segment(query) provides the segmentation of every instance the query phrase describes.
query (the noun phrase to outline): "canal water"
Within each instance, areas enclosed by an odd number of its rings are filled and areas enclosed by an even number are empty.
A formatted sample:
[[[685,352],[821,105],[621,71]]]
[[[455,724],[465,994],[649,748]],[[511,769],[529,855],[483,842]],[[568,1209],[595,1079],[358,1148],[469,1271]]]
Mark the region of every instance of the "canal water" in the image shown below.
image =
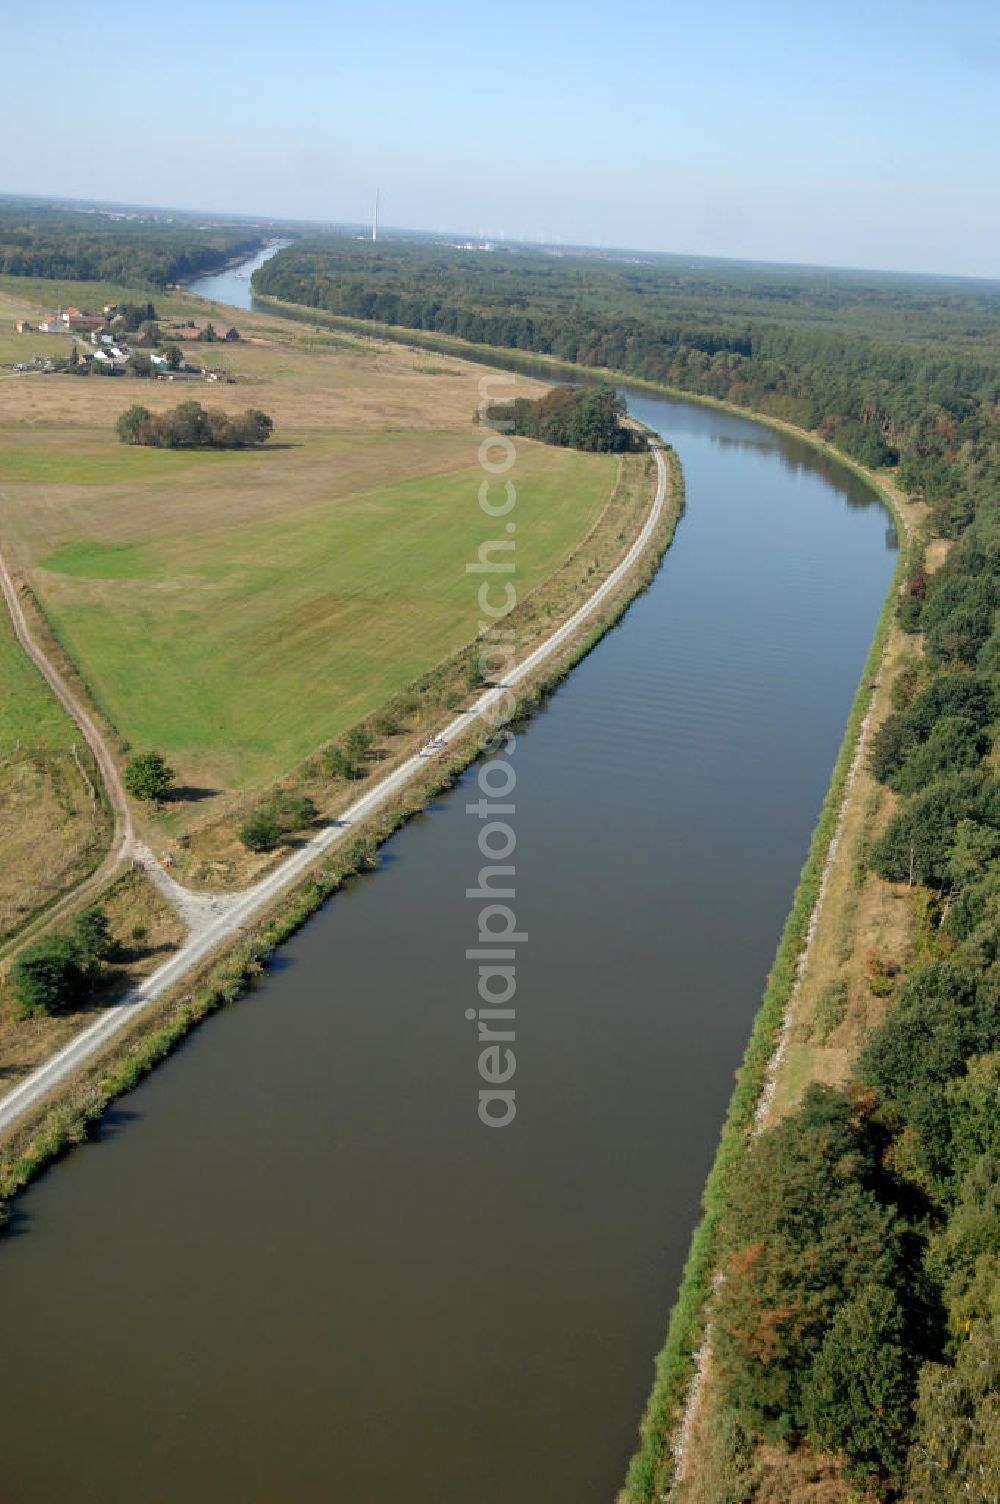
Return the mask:
[[[282,241],[264,247],[244,262],[226,269],[222,272],[198,278],[189,284],[190,290],[207,300],[246,309],[251,306],[250,291],[250,280],[254,271],[290,242]]]
[[[476,944],[479,821],[465,807],[478,796],[477,769],[384,847],[379,869],[338,896],[280,953],[264,982],[200,1031],[19,1201],[13,1231],[0,1242],[0,1324],[6,1361],[0,1424],[1,1504],[330,1504],[609,1504],[623,1478],[737,1067],[824,792],[894,560],[892,521],[859,481],[793,439],[709,409],[631,394],[630,408],[678,448],[687,481],[687,511],[656,581],[520,735],[512,755],[518,928],[516,1121],[497,1131],[477,1118],[476,973],[465,951]]]

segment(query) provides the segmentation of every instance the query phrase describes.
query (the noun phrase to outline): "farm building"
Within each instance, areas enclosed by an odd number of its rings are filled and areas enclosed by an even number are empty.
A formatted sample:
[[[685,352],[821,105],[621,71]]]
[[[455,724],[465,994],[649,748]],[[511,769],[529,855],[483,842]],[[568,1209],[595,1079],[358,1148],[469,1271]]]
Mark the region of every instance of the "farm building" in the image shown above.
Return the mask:
[[[108,349],[102,347],[93,354],[93,361],[99,363],[104,367],[118,373],[126,371],[126,359],[122,352]]]

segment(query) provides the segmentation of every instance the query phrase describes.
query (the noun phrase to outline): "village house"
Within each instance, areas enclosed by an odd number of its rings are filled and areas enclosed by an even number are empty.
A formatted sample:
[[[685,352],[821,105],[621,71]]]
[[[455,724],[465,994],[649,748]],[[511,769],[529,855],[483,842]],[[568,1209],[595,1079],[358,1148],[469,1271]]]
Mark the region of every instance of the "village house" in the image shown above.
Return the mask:
[[[103,348],[94,352],[93,361],[99,363],[104,367],[116,373],[124,373],[126,369],[126,357],[120,350]]]
[[[104,322],[103,317],[95,315],[89,315],[68,310],[63,315],[64,322],[71,331],[78,332],[85,332],[101,328]]]
[[[39,325],[39,331],[45,333],[66,333],[66,325],[63,320],[61,312],[47,316]]]
[[[18,319],[15,326],[17,333],[24,334],[34,332],[34,327],[27,319]]]
[[[200,339],[203,331],[199,326],[193,325],[187,325],[178,330],[176,335],[177,339],[184,341],[192,341]]]

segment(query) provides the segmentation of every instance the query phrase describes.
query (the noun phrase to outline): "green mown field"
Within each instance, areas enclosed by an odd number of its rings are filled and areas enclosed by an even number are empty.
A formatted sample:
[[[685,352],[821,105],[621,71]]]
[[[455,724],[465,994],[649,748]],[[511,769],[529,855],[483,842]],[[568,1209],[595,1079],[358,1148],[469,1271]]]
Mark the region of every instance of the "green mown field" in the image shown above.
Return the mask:
[[[290,768],[313,748],[372,711],[397,691],[473,638],[480,618],[475,596],[482,576],[465,571],[485,539],[506,539],[505,524],[483,514],[476,497],[485,473],[473,462],[457,469],[316,500],[306,509],[243,522],[230,504],[216,522],[209,507],[195,525],[180,532],[172,523],[177,497],[131,515],[127,538],[96,536],[92,514],[83,537],[65,537],[35,560],[33,580],[56,632],[81,669],[92,694],[133,747],[160,747],[187,781],[231,788],[262,782]],[[523,441],[512,473],[517,489],[514,584],[521,597],[551,573],[591,527],[611,493],[618,468],[615,458],[548,449]],[[104,462],[129,467],[180,459],[174,481],[191,502],[203,460],[209,477],[219,457],[113,450]]]
[[[81,445],[73,451],[6,444],[0,450],[0,481],[71,482],[76,485],[102,485],[170,476],[192,465],[214,460],[225,464],[226,457],[209,453],[200,455],[190,452],[119,446],[104,440],[91,452]],[[127,390],[125,397],[137,396],[133,390]]]
[[[39,672],[23,652],[15,637],[6,608],[0,601],[0,759],[7,759],[19,742],[22,750],[64,750],[83,740],[75,725],[62,709]]]

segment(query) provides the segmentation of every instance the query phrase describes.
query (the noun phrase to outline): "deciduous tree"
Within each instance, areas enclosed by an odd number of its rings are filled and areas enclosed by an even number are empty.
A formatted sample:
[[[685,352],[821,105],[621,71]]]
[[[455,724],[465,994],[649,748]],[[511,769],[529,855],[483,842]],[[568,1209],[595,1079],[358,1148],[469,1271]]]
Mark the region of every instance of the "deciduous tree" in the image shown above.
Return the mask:
[[[131,758],[126,766],[124,779],[126,788],[133,797],[146,801],[158,801],[164,799],[174,787],[175,777],[173,770],[168,766],[162,754],[157,751],[150,751]]]

